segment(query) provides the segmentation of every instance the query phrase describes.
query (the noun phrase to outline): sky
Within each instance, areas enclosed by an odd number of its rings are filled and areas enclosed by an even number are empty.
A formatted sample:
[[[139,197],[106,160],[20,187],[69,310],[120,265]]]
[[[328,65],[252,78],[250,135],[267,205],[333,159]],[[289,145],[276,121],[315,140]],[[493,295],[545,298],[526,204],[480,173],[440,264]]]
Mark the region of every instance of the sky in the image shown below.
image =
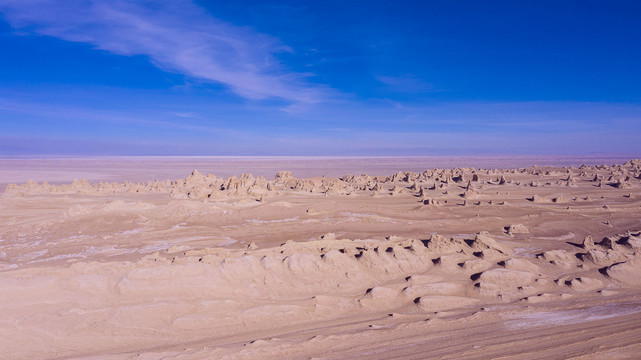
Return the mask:
[[[132,155],[343,156],[540,155],[641,155],[641,1],[530,1],[364,1],[356,0],[292,1],[90,0],[0,0],[0,155]]]

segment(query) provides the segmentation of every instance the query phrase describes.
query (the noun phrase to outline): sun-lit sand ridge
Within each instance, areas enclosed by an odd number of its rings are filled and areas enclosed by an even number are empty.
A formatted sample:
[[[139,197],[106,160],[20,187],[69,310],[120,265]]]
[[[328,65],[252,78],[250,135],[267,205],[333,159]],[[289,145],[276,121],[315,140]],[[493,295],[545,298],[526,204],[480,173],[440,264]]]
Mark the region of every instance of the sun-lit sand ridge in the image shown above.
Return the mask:
[[[109,359],[132,358],[394,358],[483,358],[505,356],[597,359],[640,352],[641,320],[641,161],[634,160],[615,166],[537,167],[503,170],[463,168],[402,172],[388,176],[350,175],[301,179],[284,170],[271,179],[245,174],[224,179],[194,171],[184,179],[135,183],[91,183],[81,180],[61,185],[31,182],[8,186],[0,202],[0,290],[2,355],[3,359],[86,357]]]

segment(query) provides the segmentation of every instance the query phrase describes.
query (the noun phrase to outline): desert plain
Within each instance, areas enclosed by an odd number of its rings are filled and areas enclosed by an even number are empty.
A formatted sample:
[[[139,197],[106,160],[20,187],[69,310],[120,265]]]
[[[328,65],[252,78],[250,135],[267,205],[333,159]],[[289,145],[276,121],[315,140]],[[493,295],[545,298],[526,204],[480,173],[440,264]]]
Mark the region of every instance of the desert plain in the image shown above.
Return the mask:
[[[0,159],[0,183],[4,189],[0,202],[0,350],[2,359],[391,359],[638,359],[641,349],[641,163],[638,159],[494,158],[272,159]]]

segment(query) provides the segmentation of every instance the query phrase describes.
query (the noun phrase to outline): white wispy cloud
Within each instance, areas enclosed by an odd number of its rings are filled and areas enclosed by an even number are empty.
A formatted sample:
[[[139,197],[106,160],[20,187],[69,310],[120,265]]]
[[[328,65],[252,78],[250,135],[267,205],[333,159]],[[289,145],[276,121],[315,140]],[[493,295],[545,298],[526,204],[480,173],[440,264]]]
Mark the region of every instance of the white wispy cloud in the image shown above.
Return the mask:
[[[147,56],[153,64],[164,70],[181,74],[198,79],[226,85],[234,93],[247,99],[279,99],[298,104],[307,104],[321,102],[327,97],[327,90],[308,81],[310,74],[287,71],[274,54],[293,51],[277,39],[245,27],[240,27],[220,21],[189,0],[140,1],[114,0],[57,1],[53,0],[1,0],[0,11],[11,25],[19,31],[55,37],[68,41],[86,43],[111,53],[128,56],[140,55]]]

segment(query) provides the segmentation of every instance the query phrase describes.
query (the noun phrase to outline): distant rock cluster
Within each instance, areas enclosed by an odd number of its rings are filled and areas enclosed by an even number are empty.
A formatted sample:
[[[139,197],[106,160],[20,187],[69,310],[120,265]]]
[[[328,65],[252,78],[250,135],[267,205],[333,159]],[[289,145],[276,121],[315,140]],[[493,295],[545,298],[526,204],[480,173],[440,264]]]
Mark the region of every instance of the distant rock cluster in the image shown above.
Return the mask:
[[[376,196],[394,196],[409,195],[417,198],[426,205],[442,205],[447,200],[437,199],[438,195],[456,193],[464,200],[463,206],[469,204],[468,200],[477,200],[483,198],[482,191],[494,185],[540,188],[549,187],[576,187],[578,183],[590,183],[597,187],[609,187],[623,190],[638,185],[641,179],[641,160],[635,159],[620,165],[607,165],[556,168],[546,167],[535,167],[503,170],[463,168],[426,170],[420,173],[400,171],[390,176],[351,175],[347,174],[339,178],[320,177],[304,179],[295,178],[290,171],[279,171],[272,180],[247,174],[226,178],[220,178],[212,174],[205,175],[195,170],[185,179],[141,182],[100,182],[92,184],[85,180],[75,180],[70,184],[56,185],[32,181],[22,184],[9,184],[5,190],[5,195],[16,196],[47,194],[85,194],[136,193],[167,193],[173,198],[180,199],[211,200],[231,198],[246,198],[262,201],[268,196],[282,192],[307,193],[331,196],[346,196],[358,194]],[[554,202],[561,203],[567,201],[562,197],[547,199],[535,194],[527,200],[536,203]],[[530,180],[533,175],[539,180]]]

